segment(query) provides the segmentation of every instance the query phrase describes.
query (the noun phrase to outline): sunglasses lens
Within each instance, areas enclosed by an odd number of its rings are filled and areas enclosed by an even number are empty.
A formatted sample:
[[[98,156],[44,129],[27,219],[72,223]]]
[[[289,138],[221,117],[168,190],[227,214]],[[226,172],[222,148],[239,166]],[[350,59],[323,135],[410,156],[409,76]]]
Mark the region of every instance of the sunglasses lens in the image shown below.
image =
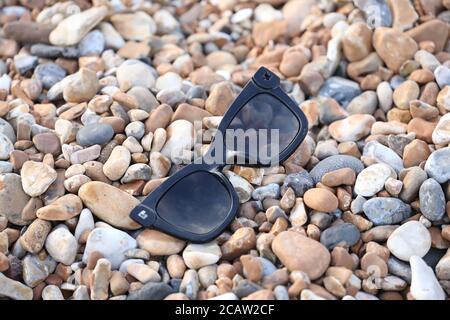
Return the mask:
[[[231,195],[216,175],[208,172],[201,171],[196,172],[184,177],[168,190],[158,203],[156,209],[160,218],[179,229],[196,234],[205,234],[210,232],[219,227],[224,221],[229,213],[232,203]]]
[[[241,109],[233,119],[227,129],[225,140],[227,150],[232,151],[239,158],[251,163],[260,163],[267,164],[289,146],[296,136],[300,128],[300,124],[293,112],[283,103],[275,97],[269,94],[262,93],[255,96]]]

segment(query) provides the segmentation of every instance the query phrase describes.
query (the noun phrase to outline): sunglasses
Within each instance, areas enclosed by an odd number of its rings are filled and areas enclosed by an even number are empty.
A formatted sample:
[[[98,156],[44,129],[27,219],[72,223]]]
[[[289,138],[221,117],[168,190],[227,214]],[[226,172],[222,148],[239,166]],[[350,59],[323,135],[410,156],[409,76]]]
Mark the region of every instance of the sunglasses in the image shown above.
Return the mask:
[[[232,221],[238,211],[239,199],[237,194],[228,178],[221,172],[226,166],[235,164],[260,167],[266,167],[282,163],[294,152],[306,136],[308,126],[306,118],[298,105],[280,88],[280,79],[268,69],[261,67],[235,99],[222,119],[207,152],[192,163],[184,167],[171,176],[145,198],[143,202],[131,211],[130,217],[144,227],[152,227],[179,238],[198,243],[207,242],[219,236]]]

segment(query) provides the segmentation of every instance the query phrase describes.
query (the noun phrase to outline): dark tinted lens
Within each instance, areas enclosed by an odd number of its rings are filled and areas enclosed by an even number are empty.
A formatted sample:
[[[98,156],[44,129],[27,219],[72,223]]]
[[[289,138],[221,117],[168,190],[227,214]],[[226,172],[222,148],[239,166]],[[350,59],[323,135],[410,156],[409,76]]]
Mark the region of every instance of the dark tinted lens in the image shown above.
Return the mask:
[[[220,181],[216,175],[206,172],[195,172],[178,181],[162,198],[158,203],[156,210],[159,216],[171,225],[189,232],[197,234],[205,234],[217,228],[223,223],[227,216],[231,207],[231,198],[227,189]]]
[[[238,113],[233,119],[227,129],[226,136],[226,148],[237,153],[239,158],[243,157],[251,163],[265,163],[282,152],[293,141],[299,130],[300,124],[293,112],[279,100],[275,97],[269,94],[259,94],[250,100]]]

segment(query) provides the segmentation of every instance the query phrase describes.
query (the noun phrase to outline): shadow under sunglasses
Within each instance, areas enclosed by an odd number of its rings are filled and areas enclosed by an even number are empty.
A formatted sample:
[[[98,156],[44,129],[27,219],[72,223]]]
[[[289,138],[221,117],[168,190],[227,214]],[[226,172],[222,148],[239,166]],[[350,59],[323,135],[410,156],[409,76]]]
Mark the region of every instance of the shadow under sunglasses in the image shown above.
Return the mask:
[[[217,237],[231,222],[238,211],[239,199],[231,183],[221,171],[226,165],[235,164],[251,166],[273,166],[283,162],[294,152],[306,136],[308,126],[306,118],[298,106],[280,87],[280,79],[268,69],[261,66],[231,105],[222,120],[208,150],[204,156],[175,173],[145,198],[143,202],[131,211],[130,217],[144,227],[153,227],[176,237],[193,242],[207,242]]]

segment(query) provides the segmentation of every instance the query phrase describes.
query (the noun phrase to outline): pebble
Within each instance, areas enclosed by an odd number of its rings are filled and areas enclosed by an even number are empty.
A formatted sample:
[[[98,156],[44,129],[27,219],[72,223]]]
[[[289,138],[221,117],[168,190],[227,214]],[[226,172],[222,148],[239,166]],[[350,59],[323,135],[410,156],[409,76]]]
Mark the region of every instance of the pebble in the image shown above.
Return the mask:
[[[371,141],[364,146],[363,155],[372,159],[378,163],[383,163],[388,165],[394,169],[398,174],[403,168],[403,161],[396,152],[376,141]]]
[[[416,82],[411,80],[407,80],[397,87],[394,91],[393,96],[393,100],[396,106],[401,109],[409,109],[411,101],[415,100],[419,97],[420,91],[420,87]]]
[[[436,68],[434,72],[434,76],[436,80],[436,81],[440,88],[444,88],[445,86],[450,85],[450,68],[441,65]]]
[[[71,15],[59,23],[57,27],[50,33],[49,40],[51,44],[61,46],[67,46],[74,45],[80,42],[82,38],[102,20],[107,15],[108,11],[104,5],[99,7],[96,7]]]
[[[393,198],[389,198],[375,197],[365,202],[363,206],[363,210],[366,216],[376,225],[387,225],[396,224],[410,217],[412,211],[410,206],[399,199]]]
[[[41,162],[30,161],[26,161],[23,165],[21,170],[22,182],[22,186],[25,193],[32,197],[36,197],[42,195],[57,178],[57,174],[55,170],[46,164]]]
[[[149,252],[151,255],[160,256],[170,255],[179,253],[185,246],[185,242],[162,232],[155,230],[149,229],[145,229],[136,238],[139,248],[143,249]]]
[[[447,113],[445,115],[441,117],[432,134],[432,140],[434,144],[441,145],[446,145],[450,143],[450,117]]]
[[[167,283],[162,283],[148,282],[141,288],[137,290],[132,292],[128,295],[127,300],[161,300],[175,292]]]
[[[391,70],[398,71],[403,63],[408,60],[413,58],[419,47],[412,37],[407,34],[391,28],[376,28],[373,37],[373,45],[377,53],[380,57]]]
[[[37,253],[42,250],[46,239],[51,229],[51,223],[47,221],[39,219],[36,219],[29,225],[25,232],[20,238],[20,243],[23,249],[31,253]]]
[[[450,147],[446,147],[438,150],[432,153],[428,159],[425,165],[425,169],[427,173],[430,177],[434,179],[441,184],[447,182],[450,178]]]
[[[327,173],[336,170],[344,168],[350,168],[358,174],[364,169],[364,166],[360,160],[354,157],[346,155],[336,155],[327,158],[319,162],[310,172],[310,174],[315,184],[316,183],[320,182],[323,176]]]
[[[41,43],[31,45],[30,52],[31,54],[42,58],[62,58],[73,59],[78,58],[80,54],[76,47],[70,47],[54,46]],[[44,63],[47,64],[49,63]]]
[[[91,300],[105,300],[108,298],[109,288],[109,280],[111,276],[111,262],[106,259],[102,258],[98,260],[92,273],[91,284],[91,291],[90,296]]]
[[[79,43],[78,45],[79,55],[82,56],[100,55],[104,51],[105,41],[103,34],[103,33],[97,30],[95,30],[90,32],[85,36],[83,38]]]
[[[220,258],[222,254],[219,246],[214,242],[204,244],[189,244],[183,251],[183,258],[184,262],[188,268],[193,269],[199,269],[205,266],[211,265],[217,262]]]
[[[92,231],[95,227],[94,218],[91,211],[86,208],[81,211],[81,212],[78,218],[78,222],[76,226],[74,234],[74,235],[78,242],[80,238],[86,231]]]
[[[111,185],[98,181],[93,181],[83,184],[78,192],[78,195],[81,199],[86,207],[88,207],[95,216],[110,224],[115,227],[127,230],[133,230],[137,229],[141,226],[134,221],[128,216],[132,209],[140,203],[137,199],[125,192]]]
[[[10,153],[14,150],[14,147],[12,143],[7,136],[2,133],[0,133],[0,160],[8,160],[9,158]]]
[[[104,164],[103,169],[103,173],[111,180],[118,180],[124,175],[130,164],[131,160],[131,156],[130,151],[126,148],[122,146],[116,146],[112,151],[108,159]]]
[[[411,267],[411,271],[412,277],[410,291],[411,296],[416,300],[445,300],[445,295],[444,291],[438,281],[433,271],[423,260],[420,256],[413,255],[409,260]]]
[[[370,166],[364,169],[357,177],[356,182],[354,188],[354,192],[360,196],[369,197],[373,196],[383,189],[388,178],[395,178],[396,175],[392,168],[385,164],[379,163]]]
[[[111,263],[111,270],[117,270],[121,264],[126,259],[125,254],[128,250],[136,248],[137,246],[136,240],[124,232],[114,228],[106,227],[96,228],[90,232],[83,255],[83,262],[86,264],[91,253],[97,252]]]
[[[116,73],[117,80],[122,91],[125,92],[134,87],[142,87],[150,89],[155,85],[155,79],[151,68],[146,64],[138,60],[130,59],[123,63],[117,68]]]
[[[0,184],[3,186],[0,190],[0,216],[6,217],[8,220],[10,222],[17,225],[26,225],[27,221],[22,218],[22,212],[28,202],[30,198],[23,190],[20,176],[14,173],[2,173],[0,176]]]
[[[26,286],[18,281],[16,281],[6,277],[3,273],[0,273],[0,295],[7,297],[14,300],[33,300],[33,291],[30,287]]]
[[[192,123],[186,120],[177,120],[172,122],[167,129],[167,139],[161,151],[162,154],[170,159],[174,163],[179,163],[185,158],[187,153],[192,149],[194,142],[194,127]]]
[[[49,285],[45,287],[42,292],[42,299],[45,300],[64,300],[64,298],[62,293],[60,289],[55,285]]]
[[[322,232],[320,238],[320,242],[330,250],[337,246],[350,247],[354,245],[359,241],[360,237],[360,233],[357,227],[350,223],[345,223],[330,227]]]
[[[337,209],[338,205],[338,200],[336,196],[330,191],[326,189],[320,188],[312,188],[305,192],[303,199],[306,205],[312,209],[323,212],[332,212]]]
[[[398,258],[404,261],[409,261],[411,257],[415,256],[424,257],[431,247],[431,237],[429,232],[423,225],[423,224],[417,221],[409,221],[397,228],[388,238],[387,245],[391,253]]]
[[[114,134],[114,131],[111,125],[107,124],[96,123],[94,124],[89,124],[83,127],[78,131],[76,137],[78,145],[79,144],[82,146],[102,145],[110,141]]]
[[[111,21],[115,28],[118,32],[124,39],[129,40],[142,41],[151,36],[155,33],[157,28],[156,24],[152,18],[146,13],[142,11],[137,11],[139,12],[133,13],[114,14],[111,18]]]
[[[149,266],[144,264],[130,264],[127,268],[127,272],[132,276],[142,283],[153,282],[159,282],[161,279],[160,275],[154,270]]]
[[[36,68],[34,72],[35,77],[41,82],[43,87],[47,89],[51,88],[53,86],[57,83],[64,79],[67,73],[62,67],[55,63],[48,62],[48,63],[39,64]]]
[[[96,94],[99,88],[99,82],[97,76],[94,71],[86,68],[81,68],[78,72],[70,76],[70,80],[66,80],[69,82],[64,86],[63,92],[63,96],[66,101],[71,102],[78,103],[88,101]]]
[[[361,90],[359,84],[347,79],[335,76],[328,78],[320,89],[319,96],[333,98],[342,106],[345,108],[355,97],[361,94]]]
[[[77,241],[73,235],[70,232],[67,227],[63,225],[59,225],[50,232],[45,242],[45,247],[47,251],[50,255],[55,261],[60,262],[66,265],[71,265],[75,260],[78,248]]]
[[[392,26],[392,15],[391,10],[386,1],[381,0],[354,0],[354,4],[365,13],[368,25],[374,27],[388,27]]]
[[[332,137],[336,140],[340,142],[357,141],[365,137],[370,133],[372,126],[375,122],[375,118],[371,115],[367,114],[354,114],[356,115],[351,115],[344,119],[337,121],[333,122],[329,127],[329,131]]]
[[[51,221],[65,221],[73,218],[79,215],[82,209],[83,205],[79,197],[75,195],[71,194],[67,194],[57,199],[48,205],[40,208],[36,211],[36,216],[44,220]]]
[[[284,231],[275,237],[272,244],[272,249],[280,260],[291,272],[297,270],[305,272],[312,281],[324,274],[330,263],[330,254],[326,248],[319,242],[292,231]]]
[[[435,179],[429,178],[423,182],[419,190],[420,209],[422,213],[428,220],[433,221],[437,221],[443,218],[445,213],[445,209],[446,203],[445,196],[441,186]]]

